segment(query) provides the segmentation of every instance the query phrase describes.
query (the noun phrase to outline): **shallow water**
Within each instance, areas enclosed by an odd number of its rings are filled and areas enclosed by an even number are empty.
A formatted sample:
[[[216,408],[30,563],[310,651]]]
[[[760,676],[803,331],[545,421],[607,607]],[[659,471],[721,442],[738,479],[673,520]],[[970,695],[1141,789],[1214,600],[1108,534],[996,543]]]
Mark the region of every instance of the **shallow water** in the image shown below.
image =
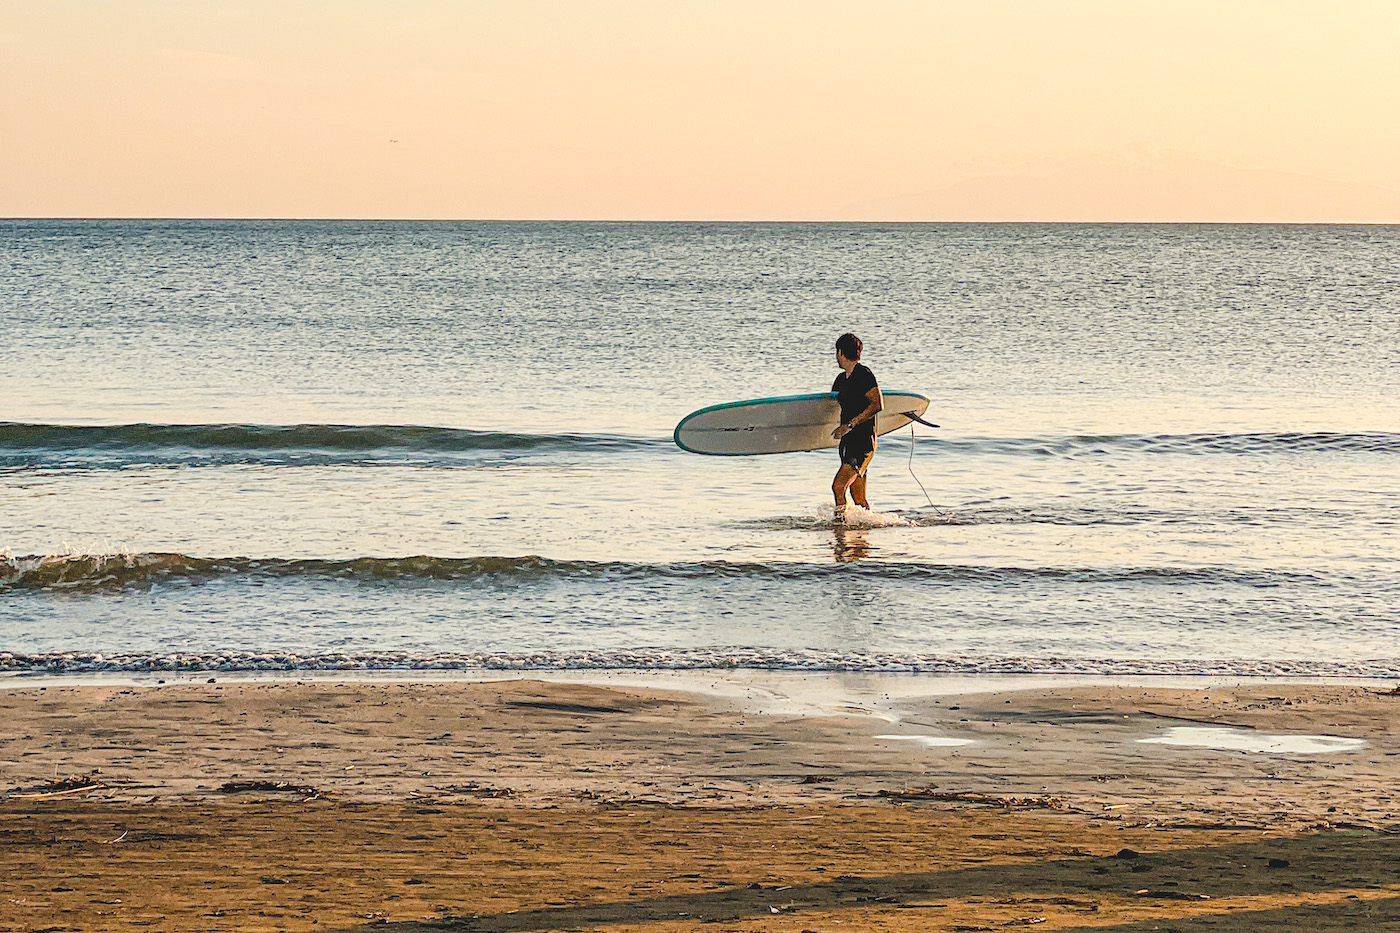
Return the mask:
[[[1156,744],[1269,754],[1321,754],[1361,750],[1369,744],[1364,740],[1335,736],[1295,734],[1264,734],[1248,730],[1214,727],[1172,727],[1159,736],[1138,740],[1146,744]]]
[[[9,221],[0,223],[0,520],[0,664],[14,669],[618,667],[1386,676],[1400,672],[1400,575],[1395,560],[1400,502],[1400,229],[1381,227],[1238,227],[1030,225],[807,225]],[[830,343],[845,329],[860,332],[881,385],[924,392],[942,429],[886,436],[871,471],[872,514],[836,527],[828,500],[834,453],[706,459],[676,449],[669,432],[688,411],[721,401],[826,389],[835,373]]]
[[[874,739],[895,742],[907,742],[927,748],[956,747],[975,744],[974,740],[928,735],[875,735]]]

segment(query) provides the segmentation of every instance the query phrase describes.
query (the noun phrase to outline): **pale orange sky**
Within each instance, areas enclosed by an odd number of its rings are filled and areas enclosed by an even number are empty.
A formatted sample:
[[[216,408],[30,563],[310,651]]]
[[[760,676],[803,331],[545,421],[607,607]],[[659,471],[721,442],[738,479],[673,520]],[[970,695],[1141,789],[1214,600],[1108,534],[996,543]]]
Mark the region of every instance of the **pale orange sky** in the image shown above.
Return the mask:
[[[0,0],[0,216],[295,217],[646,219],[1098,220],[1400,222],[1400,3],[1395,0],[863,0],[385,0]]]

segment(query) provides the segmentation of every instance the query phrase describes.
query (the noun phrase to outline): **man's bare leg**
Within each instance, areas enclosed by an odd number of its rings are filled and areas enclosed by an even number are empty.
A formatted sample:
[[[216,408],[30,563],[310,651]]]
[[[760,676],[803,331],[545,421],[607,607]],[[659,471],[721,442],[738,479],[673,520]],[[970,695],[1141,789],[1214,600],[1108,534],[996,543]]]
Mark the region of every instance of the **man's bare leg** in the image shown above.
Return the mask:
[[[847,502],[847,492],[858,479],[864,485],[863,481],[852,467],[843,463],[833,480],[832,487],[835,502],[834,509],[834,516],[836,521],[843,521]],[[863,498],[863,494],[857,498]]]
[[[857,474],[851,484],[850,489],[851,496],[857,506],[869,510],[870,508],[866,493],[867,485],[867,477],[863,474]]]

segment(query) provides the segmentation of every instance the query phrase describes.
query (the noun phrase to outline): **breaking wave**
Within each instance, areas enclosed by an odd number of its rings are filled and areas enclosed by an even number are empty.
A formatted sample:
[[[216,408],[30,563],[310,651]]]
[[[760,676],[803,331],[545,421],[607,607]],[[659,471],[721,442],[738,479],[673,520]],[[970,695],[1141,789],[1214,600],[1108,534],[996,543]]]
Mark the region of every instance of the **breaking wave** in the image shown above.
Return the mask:
[[[416,425],[365,425],[133,424],[98,426],[10,423],[0,423],[0,465],[16,467],[73,466],[121,466],[144,463],[162,463],[223,465],[241,463],[302,464],[456,460],[544,452],[618,452],[668,446],[666,440],[607,434],[537,434],[498,432]]]
[[[20,652],[0,651],[0,671],[15,675],[168,672],[292,672],[619,671],[756,670],[823,673],[834,672],[990,675],[1190,676],[1388,678],[1400,675],[1400,658],[1379,658],[1365,661],[1208,659],[1175,659],[951,656],[872,653],[846,654],[809,650],[742,648],[604,650],[563,652],[414,654],[405,652],[301,654],[288,652],[224,651],[170,653]]]
[[[105,592],[148,587],[168,582],[200,583],[222,578],[268,579],[324,578],[388,584],[422,581],[540,581],[602,578],[610,580],[707,579],[788,581],[857,578],[951,584],[1012,585],[1036,581],[1085,583],[1184,584],[1232,584],[1259,587],[1277,586],[1292,582],[1325,583],[1315,575],[1274,570],[1241,570],[1230,568],[1116,567],[1004,567],[929,563],[868,561],[849,563],[756,563],[717,561],[646,563],[619,561],[556,560],[539,556],[407,557],[364,557],[336,560],[190,556],[176,552],[98,555],[79,554],[13,557],[0,560],[0,594],[39,591]]]
[[[1282,453],[1303,453],[1330,452],[1400,454],[1400,433],[1390,432],[1349,433],[1331,432],[1246,432],[1237,433],[1137,434],[1051,436],[1016,438],[918,439],[920,447],[927,445],[949,452],[1051,457],[1080,457],[1121,453],[1173,454],[1219,454],[1266,455]]]
[[[497,432],[421,425],[343,425],[161,424],[71,425],[0,422],[0,468],[118,468],[144,464],[193,466],[243,464],[292,465],[407,463],[448,466],[499,458],[578,453],[605,454],[675,450],[670,438],[610,434]],[[1267,455],[1328,452],[1382,454],[1400,453],[1400,433],[1279,432],[1263,433],[1134,434],[1024,437],[924,437],[917,440],[918,449],[944,455],[981,455],[1074,458],[1128,454],[1199,454]],[[887,443],[906,445],[907,439],[892,435]]]

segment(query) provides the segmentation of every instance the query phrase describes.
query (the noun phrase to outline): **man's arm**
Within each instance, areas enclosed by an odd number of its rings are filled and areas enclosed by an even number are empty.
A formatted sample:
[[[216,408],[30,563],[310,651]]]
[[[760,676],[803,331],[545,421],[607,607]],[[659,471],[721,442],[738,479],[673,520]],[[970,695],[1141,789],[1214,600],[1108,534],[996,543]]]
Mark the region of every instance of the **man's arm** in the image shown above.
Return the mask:
[[[832,436],[838,440],[848,433],[858,424],[868,419],[874,420],[883,408],[883,400],[881,390],[876,385],[865,395],[869,403],[868,407],[849,422],[841,424],[832,432]]]

